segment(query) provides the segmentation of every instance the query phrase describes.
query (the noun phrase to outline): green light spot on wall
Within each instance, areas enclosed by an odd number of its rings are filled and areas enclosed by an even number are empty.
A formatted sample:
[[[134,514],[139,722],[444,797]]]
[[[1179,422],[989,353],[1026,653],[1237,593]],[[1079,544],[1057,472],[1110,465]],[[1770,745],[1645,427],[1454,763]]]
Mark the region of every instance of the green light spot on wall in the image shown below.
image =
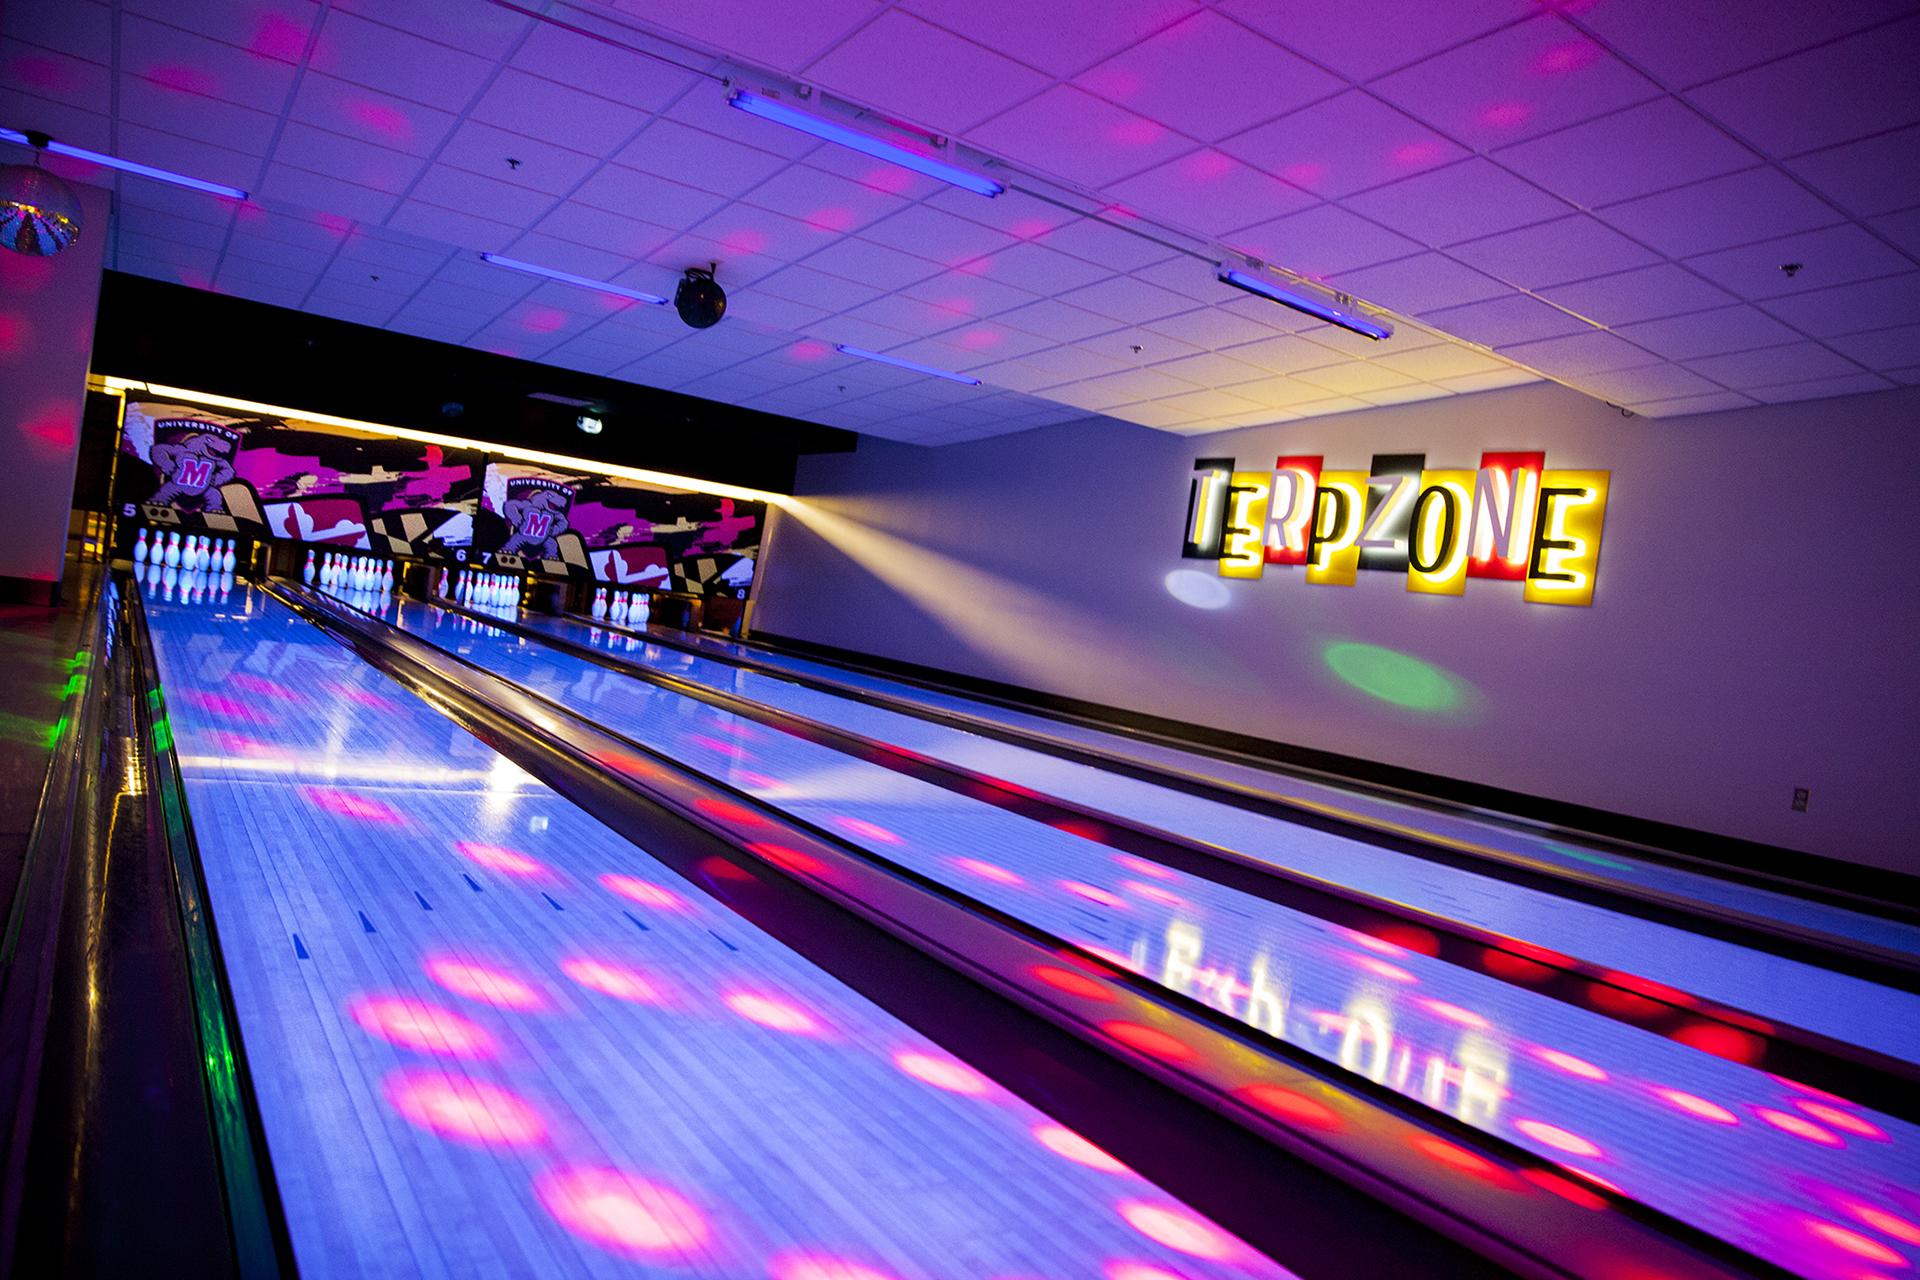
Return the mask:
[[[1453,709],[1464,701],[1464,683],[1431,663],[1388,648],[1356,642],[1335,642],[1323,647],[1322,657],[1337,678],[1371,697],[1411,710],[1438,712]]]

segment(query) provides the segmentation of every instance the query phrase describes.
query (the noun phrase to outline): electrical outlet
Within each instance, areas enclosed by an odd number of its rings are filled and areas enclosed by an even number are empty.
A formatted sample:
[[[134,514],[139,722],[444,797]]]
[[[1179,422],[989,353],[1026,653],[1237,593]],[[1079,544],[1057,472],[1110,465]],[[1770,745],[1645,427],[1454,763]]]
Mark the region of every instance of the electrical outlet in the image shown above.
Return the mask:
[[[1805,812],[1808,808],[1810,797],[1810,789],[1802,787],[1793,789],[1792,798],[1792,809],[1797,812]]]

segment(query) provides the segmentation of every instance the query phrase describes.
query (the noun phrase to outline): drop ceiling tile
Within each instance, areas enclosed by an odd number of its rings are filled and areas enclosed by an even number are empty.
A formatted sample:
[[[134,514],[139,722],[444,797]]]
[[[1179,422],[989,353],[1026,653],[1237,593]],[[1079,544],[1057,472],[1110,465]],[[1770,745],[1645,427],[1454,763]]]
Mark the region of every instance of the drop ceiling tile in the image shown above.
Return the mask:
[[[1113,272],[1094,264],[1042,246],[1036,243],[1022,243],[984,258],[973,260],[966,265],[966,273],[988,281],[1038,294],[1056,294],[1109,277]]]
[[[1269,371],[1259,366],[1216,353],[1204,353],[1158,362],[1151,366],[1163,372],[1202,387],[1228,387],[1236,383],[1262,380],[1270,376]]]
[[[160,211],[122,203],[116,225],[122,233],[131,232],[201,248],[218,250],[225,244],[228,232],[225,224],[218,225],[181,217]]]
[[[1000,322],[1025,332],[1062,342],[1074,342],[1119,327],[1111,319],[1053,299],[1046,299],[1003,312],[997,318]]]
[[[860,305],[878,296],[883,290],[802,265],[787,267],[758,282],[755,290],[795,302],[836,312]]]
[[[923,205],[908,207],[864,229],[860,237],[953,267],[1013,245],[1013,238],[993,229]]]
[[[1034,168],[1096,189],[1159,165],[1192,148],[1193,142],[1158,122],[1115,105],[1071,85],[1063,83],[971,130],[969,140],[988,150]]]
[[[1556,15],[1548,12],[1482,37],[1374,82],[1369,88],[1384,99],[1452,137],[1484,151],[1592,118],[1659,96],[1659,87]]]
[[[1871,220],[1871,225],[1877,232],[1890,240],[1916,259],[1920,259],[1920,207],[1896,214],[1877,217]]]
[[[1650,418],[1664,418],[1750,407],[1757,403],[1753,398],[1737,392],[1721,391],[1705,394],[1678,397],[1672,399],[1628,404],[1635,412]]]
[[[1181,255],[1129,272],[1135,276],[1192,298],[1197,303],[1212,302],[1228,296],[1218,280],[1216,264]]]
[[[1765,403],[1783,403],[1848,395],[1870,393],[1893,389],[1893,381],[1871,373],[1856,374],[1748,389],[1748,394]]]
[[[1913,262],[1858,225],[1849,223],[1686,260],[1688,267],[1748,299],[1802,294],[1845,283],[1911,271]],[[1800,269],[1790,276],[1781,269],[1784,264],[1801,263]]]
[[[1194,14],[1200,7],[1189,0],[1054,0],[1044,5],[1025,0],[906,0],[902,7],[947,29],[1059,77],[1069,76]]]
[[[470,112],[472,118],[510,131],[539,136],[551,135],[555,121],[565,121],[565,135],[571,148],[602,157],[625,145],[649,117],[644,113],[603,98],[510,68],[498,76]]]
[[[1139,324],[1191,310],[1191,299],[1129,276],[1114,276],[1104,281],[1062,294],[1058,301],[1128,324]]]
[[[689,90],[710,88],[699,76],[611,43],[600,42],[556,25],[536,22],[511,57],[509,66],[549,81],[574,87],[637,109],[658,111]]]
[[[1421,380],[1433,380],[1501,370],[1511,367],[1501,361],[1474,349],[1447,343],[1404,352],[1384,352],[1372,362]]]
[[[985,363],[1013,358],[1048,349],[1057,344],[1048,338],[1037,336],[994,321],[976,321],[941,334],[941,341],[959,351],[957,368],[972,372]]]
[[[89,149],[107,152],[114,147],[113,122],[105,115],[55,102],[46,98],[19,92],[0,84],[0,118],[17,122],[32,121],[52,137]],[[85,181],[91,167],[63,158],[56,158],[48,165],[55,173]],[[24,146],[4,144],[11,160],[17,162],[31,158]]]
[[[1656,263],[1657,256],[1589,215],[1574,216],[1457,245],[1448,250],[1452,256],[1522,288],[1537,289]]]
[[[437,157],[440,163],[554,196],[566,195],[600,164],[597,159],[546,142],[469,120],[456,127]],[[520,162],[516,165],[508,164],[509,159]]]
[[[14,4],[0,11],[0,34],[44,49],[106,66],[112,62],[112,9],[107,5],[84,0],[58,4]]]
[[[1688,271],[1669,263],[1660,264],[1542,290],[1540,296],[1602,325],[1610,327],[1724,306],[1737,300],[1726,291]]]
[[[1439,253],[1425,253],[1386,264],[1332,275],[1327,283],[1364,301],[1410,316],[1439,308],[1492,299],[1510,293],[1509,286]]]
[[[902,291],[904,295],[974,318],[995,316],[1034,301],[1033,293],[962,271],[948,271],[908,286]]]
[[[417,33],[424,33],[441,42],[493,60],[505,55],[520,36],[534,26],[534,19],[504,8],[473,6],[469,0],[333,0],[333,9],[352,12],[390,26]],[[275,7],[282,12],[310,8],[303,0],[291,3],[283,0]],[[146,0],[152,4],[165,7],[177,6],[182,0]]]
[[[1153,333],[1211,350],[1260,341],[1277,335],[1282,331],[1273,326],[1220,306],[1200,308],[1149,321],[1144,327]]]
[[[883,289],[898,289],[925,279],[938,273],[938,267],[924,259],[860,239],[850,237],[831,244],[808,258],[805,264],[815,269]]]
[[[1453,165],[1408,178],[1345,199],[1345,207],[1429,246],[1440,247],[1560,217],[1569,213],[1568,205],[1482,158],[1475,157]]]
[[[1032,244],[1076,257],[1115,272],[1130,272],[1164,261],[1171,255],[1167,249],[1118,226],[1095,218],[1084,217],[1047,231],[1033,238]]]
[[[602,166],[572,192],[571,201],[662,226],[679,229],[691,227],[725,207],[726,201],[717,195],[670,180],[612,164]]]
[[[1214,141],[1344,89],[1344,83],[1245,26],[1212,11],[1202,10],[1168,27],[1074,78],[1078,86],[1202,141]]]
[[[1300,372],[1294,376],[1300,382],[1342,395],[1379,391],[1407,385],[1419,381],[1414,377],[1383,365],[1362,361],[1349,361],[1344,363]]]
[[[1351,90],[1222,141],[1219,148],[1320,197],[1335,198],[1407,177],[1458,160],[1469,153],[1438,133],[1369,94]]]
[[[1636,344],[1674,361],[1785,344],[1801,336],[1792,329],[1754,307],[1742,305],[1621,327],[1616,332]]]
[[[1049,367],[1027,365],[1022,360],[1014,359],[977,367],[970,371],[970,375],[981,378],[988,385],[1021,392],[1037,392],[1061,383],[1059,376]]]
[[[1355,10],[1340,6],[1277,5],[1270,0],[1220,0],[1219,8],[1282,43],[1352,79],[1364,81],[1421,60],[1536,12],[1536,7],[1517,0],[1462,0],[1436,5],[1417,0],[1390,0],[1368,7],[1364,20],[1356,20]]]
[[[888,326],[910,336],[931,336],[959,326],[965,318],[926,303],[913,300],[897,294],[888,294],[843,313],[848,317],[865,322]]]
[[[1827,339],[1826,344],[1868,368],[1883,372],[1909,367],[1920,362],[1920,325],[1911,323]]]
[[[1913,51],[1920,46],[1920,16],[1912,16],[1689,90],[1687,98],[1737,133],[1776,157],[1784,157],[1920,122],[1920,77],[1914,76]]]
[[[260,159],[210,144],[198,142],[123,122],[119,130],[116,151],[119,156],[245,190],[251,186],[260,169]]]
[[[1237,232],[1229,241],[1233,248],[1305,276],[1318,278],[1419,253],[1421,245],[1336,206],[1324,205]]]
[[[455,122],[453,115],[310,71],[302,75],[289,117],[350,138],[423,157],[432,156]]]
[[[117,50],[120,69],[187,94],[200,94],[275,114],[283,107],[294,82],[295,68],[286,63],[256,56],[227,44],[129,14],[122,14]]]
[[[502,252],[520,233],[519,227],[494,221],[465,212],[447,209],[420,201],[406,200],[386,220],[386,224],[396,229],[477,251]]]
[[[1849,360],[1816,343],[1803,341],[1782,346],[1689,360],[1688,368],[1729,388],[1742,390],[1788,382],[1857,374],[1861,370]]]
[[[734,203],[695,225],[693,232],[717,242],[734,252],[761,255],[783,261],[796,261],[827,245],[844,242],[838,234],[819,226],[764,209]]]
[[[583,247],[622,263],[645,256],[661,248],[675,238],[672,230],[583,204],[566,203],[532,224],[537,235]],[[513,256],[528,258],[557,268],[591,276],[611,276],[609,271],[581,271],[555,260],[548,254],[538,254],[516,241]]]
[[[1808,154],[1785,162],[1785,167],[1802,177],[1828,198],[1856,215],[1873,215],[1920,205],[1920,165],[1913,161],[1920,153],[1920,127],[1912,127]]]
[[[119,111],[122,119],[138,120],[176,135],[260,157],[265,157],[280,123],[281,116],[206,97],[187,95],[136,76],[122,75],[119,86]],[[110,93],[103,80],[94,103],[105,103]]]
[[[1830,0],[1817,6],[1740,4],[1732,0],[1716,0],[1680,7],[1657,0],[1608,0],[1608,4],[1579,9],[1579,20],[1602,39],[1672,87],[1682,88],[1776,59],[1898,15],[1909,7],[1904,0]]]
[[[701,42],[721,41],[725,49],[749,61],[793,73],[873,16],[878,7],[873,0],[815,0],[800,6],[756,0],[613,0],[614,7],[632,13],[643,21],[682,32]]]
[[[860,231],[874,223],[909,206],[905,200],[850,179],[806,164],[792,164],[757,185],[743,197],[747,203],[794,217],[817,228],[844,233]]]
[[[365,187],[283,164],[270,165],[257,191],[259,198],[334,212],[347,218],[373,222],[384,221],[396,208],[399,199],[394,194]]]
[[[410,193],[410,197],[447,208],[469,211],[494,220],[525,226],[533,224],[558,203],[548,194],[440,164],[433,164],[428,167]]]
[[[1661,98],[1496,151],[1492,157],[1501,165],[1576,204],[1590,208],[1640,196],[1751,167],[1759,160],[1756,154],[1674,98]]]
[[[1216,150],[1206,148],[1108,188],[1104,194],[1145,215],[1206,236],[1217,235],[1316,204],[1314,197]]]
[[[1439,384],[1456,393],[1467,394],[1538,382],[1539,378],[1528,371],[1509,367],[1504,370],[1440,379]]]
[[[1060,346],[989,366],[998,371],[1010,366],[1025,371],[1032,371],[1051,376],[1054,385],[1115,373],[1126,368],[1121,363],[1096,353],[1069,346]],[[1185,383],[1175,389],[1182,389]]]
[[[36,97],[91,111],[108,104],[113,88],[113,75],[107,67],[85,59],[8,39],[0,41],[0,84],[29,91]],[[147,85],[154,95],[162,97],[180,92],[129,76],[121,76],[122,86]],[[8,127],[20,127],[10,118]]]
[[[1149,403],[1156,409],[1166,409],[1185,414],[1189,419],[1215,419],[1233,415],[1256,413],[1264,415],[1264,410],[1256,402],[1238,396],[1229,391],[1197,391],[1158,399]]]
[[[1530,297],[1515,295],[1508,297],[1427,312],[1420,318],[1441,331],[1485,346],[1494,347],[1588,331],[1590,326],[1566,312]]]
[[[862,105],[879,108],[894,117],[950,133],[960,133],[1047,87],[1050,78],[1018,62],[901,11],[891,9],[809,66],[807,80]]]
[[[1749,170],[1605,207],[1600,217],[1670,257],[1688,257],[1839,222],[1835,209],[1810,195],[1778,169]]]
[[[276,165],[286,165],[395,195],[405,193],[426,167],[420,158],[409,153],[377,146],[297,122],[286,122],[272,156]]]
[[[1291,335],[1280,335],[1227,348],[1222,353],[1232,358],[1278,374],[1292,374],[1337,363],[1344,359],[1339,354],[1319,345]]]
[[[1844,285],[1764,302],[1762,308],[1813,337],[1827,337],[1902,326],[1920,312],[1920,270],[1902,275]]]
[[[464,109],[492,73],[494,62],[348,13],[329,12],[308,60],[309,67],[351,83],[373,88],[397,97],[456,113]]]
[[[1652,354],[1626,340],[1609,333],[1590,331],[1585,333],[1501,347],[1499,355],[1549,376],[1577,380],[1581,377],[1649,364]]]
[[[627,167],[728,196],[741,197],[787,166],[787,158],[661,116],[655,119],[631,144],[618,151],[613,158]]]
[[[343,240],[354,225],[350,219],[333,215],[302,216],[299,210],[291,211],[274,206],[270,200],[266,205],[251,204],[235,208],[236,217],[229,222],[233,229],[229,251],[236,253],[248,252],[250,245],[258,258],[271,261],[277,246],[288,246],[318,255],[318,259],[306,265],[306,269],[317,270],[338,251]],[[247,208],[255,209],[254,213],[240,213]]]
[[[1202,354],[1201,349],[1189,343],[1157,333],[1143,327],[1122,327],[1075,343],[1077,348],[1107,357],[1132,367],[1142,367],[1180,357]]]
[[[1354,397],[1342,397],[1316,400],[1292,406],[1293,413],[1300,417],[1316,417],[1367,409],[1373,407],[1367,401]]]

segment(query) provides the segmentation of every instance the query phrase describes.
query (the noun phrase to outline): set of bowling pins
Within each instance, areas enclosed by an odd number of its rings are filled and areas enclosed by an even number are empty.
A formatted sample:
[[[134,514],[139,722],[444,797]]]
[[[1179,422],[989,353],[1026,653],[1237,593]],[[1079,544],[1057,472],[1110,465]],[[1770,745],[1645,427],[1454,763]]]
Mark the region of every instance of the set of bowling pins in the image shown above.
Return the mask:
[[[170,604],[177,599],[182,603],[198,605],[210,601],[225,605],[235,582],[234,574],[223,570],[205,569],[182,569],[150,561],[135,565],[135,580],[145,588],[149,597],[160,598]]]
[[[610,594],[607,588],[600,588],[596,592],[591,608],[591,616],[597,620],[604,619],[611,622],[637,626],[646,626],[650,615],[650,598],[646,593],[628,592],[614,592]]]
[[[310,550],[303,572],[303,581],[311,585],[317,583],[323,590],[391,594],[394,584],[394,569],[391,561],[372,556],[328,553],[324,558]]]
[[[183,540],[178,530],[162,535],[156,532],[150,544],[147,527],[143,526],[138,531],[132,553],[137,578],[142,577],[140,570],[143,566],[207,573],[233,573],[236,563],[235,541],[231,539],[216,540],[204,535],[189,535]]]
[[[458,586],[458,594],[453,597],[460,605],[485,608],[504,608],[517,606],[521,596],[521,581],[514,575],[468,571],[462,574]]]

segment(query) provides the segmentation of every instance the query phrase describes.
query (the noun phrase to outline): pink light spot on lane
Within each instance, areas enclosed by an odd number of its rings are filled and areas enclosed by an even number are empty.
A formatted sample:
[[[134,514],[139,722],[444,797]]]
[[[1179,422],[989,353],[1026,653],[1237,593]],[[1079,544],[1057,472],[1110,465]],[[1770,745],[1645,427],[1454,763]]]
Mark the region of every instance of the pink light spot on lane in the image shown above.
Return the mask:
[[[1268,1083],[1258,1083],[1235,1090],[1236,1095],[1257,1109],[1292,1126],[1331,1131],[1343,1126],[1338,1114],[1328,1105],[1294,1090]]]
[[[367,690],[344,684],[332,685],[332,690],[337,696],[374,710],[391,711],[395,709],[395,705],[389,700]]]
[[[1189,1044],[1168,1032],[1138,1023],[1122,1021],[1112,1021],[1101,1024],[1100,1029],[1115,1040],[1139,1052],[1170,1062],[1182,1062],[1194,1060],[1198,1055]]]
[[[304,55],[307,41],[307,28],[281,15],[269,13],[262,18],[248,47],[248,51],[259,57],[288,62],[298,63]]]
[[[810,339],[797,342],[788,348],[788,355],[794,360],[805,363],[813,363],[824,359],[832,349],[825,343]]]
[[[952,859],[955,866],[980,878],[1011,886],[1023,885],[1026,881],[1019,874],[998,864],[972,857],[958,856]]]
[[[1230,1262],[1249,1252],[1236,1239],[1212,1224],[1183,1209],[1140,1201],[1124,1201],[1115,1207],[1123,1220],[1147,1238],[1167,1248],[1209,1261]]]
[[[1586,41],[1570,41],[1549,48],[1534,61],[1533,70],[1541,76],[1554,76],[1563,75],[1583,69],[1598,60],[1601,50],[1597,45]]]
[[[1608,1206],[1607,1201],[1579,1184],[1543,1169],[1526,1169],[1521,1171],[1520,1176],[1542,1189],[1580,1207],[1596,1211],[1605,1210]]]
[[[841,816],[830,819],[834,824],[849,833],[858,837],[888,844],[898,844],[903,839],[896,833],[871,821],[851,816]]]
[[[898,1280],[893,1273],[880,1271],[845,1259],[817,1253],[784,1253],[769,1261],[769,1280]]]
[[[1127,905],[1124,899],[1104,889],[1081,882],[1069,880],[1061,880],[1060,886],[1069,893],[1084,900],[1113,909],[1125,909]]]
[[[756,811],[727,800],[708,797],[700,797],[694,801],[694,807],[702,812],[732,823],[753,826],[766,825],[766,818]],[[733,744],[726,744],[731,750]]]
[[[736,742],[704,734],[689,734],[687,740],[735,759],[749,758],[750,754],[748,750]]]
[[[1525,123],[1533,114],[1533,107],[1527,103],[1510,102],[1491,105],[1480,113],[1480,118],[1483,123],[1496,128],[1513,128]]]
[[[521,321],[521,327],[529,332],[541,334],[552,333],[562,328],[567,323],[567,314],[555,308],[535,306],[527,311]]]
[[[762,1026],[788,1034],[816,1037],[824,1035],[826,1029],[812,1014],[794,1004],[774,997],[745,992],[734,992],[723,995],[723,1003],[738,1016]]]
[[[1348,958],[1358,967],[1381,978],[1397,983],[1412,984],[1417,982],[1416,976],[1405,969],[1372,956],[1349,956]]]
[[[302,789],[307,799],[316,806],[329,812],[363,821],[390,824],[398,824],[405,821],[404,816],[385,802],[335,788],[308,786]]]
[[[502,846],[478,842],[458,841],[454,847],[459,854],[478,865],[492,871],[519,877],[537,877],[551,874],[544,864],[521,852]]]
[[[180,64],[165,64],[148,69],[143,77],[172,91],[214,97],[218,91],[218,84],[211,76],[197,68]]]
[[[893,1054],[893,1061],[900,1070],[911,1077],[941,1090],[969,1097],[985,1097],[993,1091],[993,1085],[977,1071],[951,1058],[924,1052],[905,1050]]]
[[[633,876],[610,873],[599,877],[599,883],[606,889],[640,905],[662,910],[681,911],[691,910],[692,903],[682,895],[670,889]]]
[[[1880,1266],[1907,1269],[1912,1265],[1903,1255],[1890,1247],[1848,1228],[1824,1220],[1808,1218],[1805,1227],[1817,1239],[1841,1252]]]
[[[1178,878],[1178,873],[1163,865],[1134,855],[1121,853],[1114,855],[1113,860],[1116,864],[1135,873],[1149,878],[1163,880],[1174,880]]]
[[[581,957],[573,957],[562,961],[561,971],[579,985],[613,998],[632,1003],[651,1004],[664,1004],[664,997],[655,984],[631,966]]]
[[[1758,1062],[1763,1055],[1764,1049],[1760,1038],[1736,1028],[1713,1022],[1697,1021],[1672,1032],[1670,1037],[1677,1042],[1706,1053],[1732,1061],[1749,1065]]]
[[[1478,1030],[1485,1030],[1491,1025],[1487,1019],[1481,1015],[1451,1003],[1431,998],[1423,998],[1418,1002],[1430,1012],[1448,1021]]]
[[[1437,1163],[1463,1173],[1497,1185],[1504,1185],[1508,1182],[1502,1170],[1487,1159],[1464,1148],[1434,1136],[1422,1136],[1414,1141],[1414,1146],[1423,1154]]]
[[[1794,1114],[1767,1107],[1753,1107],[1754,1114],[1765,1123],[1775,1128],[1814,1144],[1832,1148],[1844,1147],[1844,1141],[1836,1135]]]
[[[1187,1278],[1176,1273],[1159,1267],[1143,1263],[1122,1261],[1109,1263],[1103,1270],[1104,1280],[1187,1280]]]
[[[616,1169],[599,1167],[551,1169],[535,1180],[535,1192],[542,1205],[566,1230],[612,1252],[648,1259],[690,1259],[708,1239],[711,1231],[703,1215],[684,1195],[661,1184]]]
[[[1075,1163],[1104,1172],[1116,1174],[1129,1174],[1133,1172],[1128,1166],[1071,1129],[1052,1123],[1044,1123],[1034,1127],[1032,1131],[1035,1138],[1049,1150]]]
[[[1909,1245],[1920,1246],[1920,1225],[1885,1209],[1847,1197],[1828,1195],[1828,1199],[1853,1218],[1888,1237]]]
[[[431,957],[424,964],[425,971],[434,982],[454,993],[499,1008],[520,1011],[534,1010],[546,1006],[545,997],[526,981],[502,969],[449,957]]]
[[[357,123],[390,141],[410,141],[415,133],[412,119],[401,109],[366,99],[356,99],[347,104],[347,114]]]
[[[1853,1135],[1877,1141],[1889,1141],[1889,1135],[1877,1125],[1861,1116],[1824,1102],[1801,1099],[1794,1102],[1800,1110],[1832,1127]]]
[[[482,1026],[447,1008],[413,998],[362,996],[348,1002],[348,1015],[364,1030],[400,1047],[452,1057],[486,1057],[495,1051],[493,1039]]]
[[[1095,979],[1073,971],[1055,966],[1035,965],[1030,971],[1034,977],[1043,983],[1067,994],[1094,1001],[1111,1002],[1113,997],[1106,987]]]
[[[1694,1117],[1725,1125],[1736,1125],[1740,1123],[1738,1117],[1729,1109],[1716,1103],[1676,1089],[1656,1088],[1653,1092],[1665,1102]]]
[[[1161,886],[1137,880],[1122,881],[1122,888],[1137,896],[1159,904],[1175,908],[1185,908],[1189,905],[1186,899]]]
[[[394,1073],[383,1082],[383,1091],[390,1104],[404,1118],[419,1127],[445,1137],[486,1146],[522,1146],[536,1144],[546,1136],[546,1125],[532,1104],[499,1086],[443,1071],[414,1069]]]
[[[244,672],[235,672],[228,676],[226,682],[228,687],[252,694],[288,701],[306,701],[304,695],[277,682]]]
[[[792,871],[817,875],[826,873],[828,869],[826,864],[811,855],[784,845],[772,842],[753,842],[744,846],[751,852],[782,868]]]
[[[1534,1047],[1532,1054],[1541,1061],[1557,1069],[1577,1077],[1603,1083],[1609,1078],[1607,1072],[1597,1065],[1560,1050],[1546,1047]]]
[[[1515,1128],[1532,1139],[1561,1152],[1588,1158],[1600,1158],[1603,1154],[1601,1149],[1589,1140],[1560,1127],[1542,1121],[1530,1119],[1515,1120]]]

